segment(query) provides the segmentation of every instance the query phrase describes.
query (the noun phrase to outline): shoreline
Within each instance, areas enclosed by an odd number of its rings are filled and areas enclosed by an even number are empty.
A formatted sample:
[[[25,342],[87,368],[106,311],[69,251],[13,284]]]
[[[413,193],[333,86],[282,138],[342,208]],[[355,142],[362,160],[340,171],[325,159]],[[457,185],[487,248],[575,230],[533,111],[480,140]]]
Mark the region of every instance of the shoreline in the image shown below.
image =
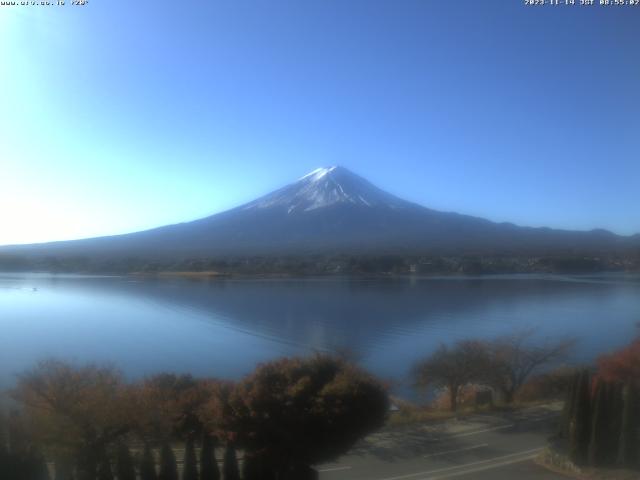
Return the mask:
[[[146,278],[177,278],[203,280],[220,279],[341,279],[349,278],[358,279],[401,279],[405,280],[442,279],[461,280],[504,279],[559,278],[568,277],[572,278],[609,277],[637,277],[640,282],[640,271],[631,270],[625,271],[616,270],[587,272],[552,272],[544,271],[464,274],[460,272],[422,273],[397,273],[389,272],[367,273],[343,273],[339,272],[325,273],[299,273],[277,272],[252,273],[246,272],[190,271],[176,271],[166,270],[154,272],[135,271],[131,272],[106,272],[102,273],[90,271],[83,272],[73,271],[50,271],[44,270],[0,271],[0,275],[32,275],[55,276],[88,277],[123,277]]]

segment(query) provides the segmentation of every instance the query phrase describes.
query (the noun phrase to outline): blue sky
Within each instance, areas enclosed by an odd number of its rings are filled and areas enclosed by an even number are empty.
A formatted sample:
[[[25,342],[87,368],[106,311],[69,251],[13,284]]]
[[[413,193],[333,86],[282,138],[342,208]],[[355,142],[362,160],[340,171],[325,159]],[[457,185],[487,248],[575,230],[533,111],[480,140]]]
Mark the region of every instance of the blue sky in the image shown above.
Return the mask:
[[[0,244],[35,242],[121,233],[193,219],[228,209],[289,182],[319,166],[339,164],[357,172],[388,191],[424,205],[527,225],[585,229],[604,227],[623,234],[640,232],[640,54],[640,7],[526,7],[521,1],[325,0],[190,2],[91,0],[86,7],[0,6]]]

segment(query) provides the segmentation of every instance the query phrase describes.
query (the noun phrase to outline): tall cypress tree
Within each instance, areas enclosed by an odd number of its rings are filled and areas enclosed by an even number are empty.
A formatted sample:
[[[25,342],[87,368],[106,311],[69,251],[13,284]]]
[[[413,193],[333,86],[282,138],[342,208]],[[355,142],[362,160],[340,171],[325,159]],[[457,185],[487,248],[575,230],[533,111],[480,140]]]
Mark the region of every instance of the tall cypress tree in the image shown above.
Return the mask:
[[[97,475],[98,459],[94,448],[87,446],[78,450],[77,465],[77,474],[78,480],[95,480]]]
[[[55,480],[73,480],[73,467],[71,459],[65,455],[59,455],[55,460],[54,470],[55,474]]]
[[[3,468],[2,472],[4,476],[7,480],[21,480],[21,465],[16,455],[11,452],[7,449],[4,454],[4,463],[1,464]]]
[[[157,476],[155,466],[155,460],[152,452],[149,446],[145,444],[144,450],[140,465],[140,480],[157,480]]]
[[[243,480],[276,480],[276,473],[266,460],[264,456],[260,455],[249,455],[245,454],[243,465],[243,474],[242,476]]]
[[[118,480],[137,480],[136,471],[135,472],[134,462],[127,444],[122,443],[118,445],[116,456],[116,468]]]
[[[575,397],[580,376],[576,371],[568,383],[566,395],[558,431],[559,436],[562,438],[569,438],[569,427],[571,419],[572,418],[575,404]]]
[[[634,467],[638,465],[638,457],[640,453],[640,443],[638,437],[638,425],[640,417],[637,410],[637,391],[633,385],[630,383],[624,387],[623,400],[623,406],[619,450],[617,460],[621,466],[630,467]]]
[[[50,476],[45,458],[37,449],[30,449],[27,453],[23,460],[22,477],[25,480],[49,480]]]
[[[178,472],[177,468],[177,464],[174,453],[171,447],[167,441],[161,446],[160,457],[160,472],[159,470],[158,480],[179,480]]]
[[[205,433],[203,437],[200,461],[200,470],[201,480],[220,480],[220,472],[215,455],[215,448],[216,442],[215,438]]]
[[[609,421],[610,423],[609,412],[609,387],[602,381],[598,379],[594,399],[594,405],[592,411],[591,436],[589,445],[588,456],[589,464],[593,466],[600,466],[606,464],[606,452],[608,439]]]
[[[243,480],[263,480],[264,476],[263,468],[262,463],[258,457],[254,455],[249,455],[245,454],[244,459],[242,472],[244,472],[242,476]]]
[[[113,472],[111,466],[111,462],[109,458],[105,455],[103,455],[98,465],[97,476],[97,480],[114,480]]]
[[[186,441],[185,448],[184,458],[182,480],[198,480],[197,460],[196,455],[193,438],[189,436]]]
[[[580,375],[574,400],[573,414],[570,421],[569,430],[569,456],[572,461],[579,465],[586,463],[590,438],[590,424],[591,420],[590,409],[590,376],[589,372],[585,370]]]
[[[622,387],[624,386],[617,382],[608,382],[608,418],[607,439],[604,452],[605,458],[605,463],[610,465],[616,462],[618,453],[621,430],[623,408]]]
[[[35,460],[36,464],[35,470],[36,476],[34,477],[38,480],[50,480],[50,475],[46,459],[43,454],[38,454]]]
[[[225,453],[223,466],[224,480],[240,480],[240,478],[236,454],[235,447],[230,441],[227,445]]]
[[[10,468],[10,463],[9,456],[8,452],[2,442],[1,440],[0,442],[0,472],[4,472],[8,476]],[[12,480],[14,479],[9,479]]]

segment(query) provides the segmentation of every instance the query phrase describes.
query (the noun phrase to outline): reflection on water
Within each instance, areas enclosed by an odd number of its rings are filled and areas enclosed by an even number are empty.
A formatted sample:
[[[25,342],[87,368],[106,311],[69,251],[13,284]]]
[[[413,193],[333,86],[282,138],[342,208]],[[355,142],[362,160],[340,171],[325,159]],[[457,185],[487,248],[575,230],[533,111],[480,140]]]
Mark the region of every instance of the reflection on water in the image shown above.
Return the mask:
[[[253,369],[256,363],[278,356],[323,351],[351,349],[367,368],[384,377],[402,382],[415,360],[431,352],[440,343],[468,337],[492,337],[522,327],[537,327],[540,336],[577,335],[580,340],[572,357],[575,362],[587,361],[601,352],[628,342],[636,332],[635,324],[640,318],[640,284],[638,276],[607,275],[569,278],[536,276],[420,279],[353,279],[237,280],[195,281],[176,279],[140,279],[125,277],[100,277],[0,274],[0,384],[11,384],[16,373],[32,365],[39,357],[54,356],[76,361],[112,362],[134,377],[161,370],[188,371],[197,374],[236,378]]]

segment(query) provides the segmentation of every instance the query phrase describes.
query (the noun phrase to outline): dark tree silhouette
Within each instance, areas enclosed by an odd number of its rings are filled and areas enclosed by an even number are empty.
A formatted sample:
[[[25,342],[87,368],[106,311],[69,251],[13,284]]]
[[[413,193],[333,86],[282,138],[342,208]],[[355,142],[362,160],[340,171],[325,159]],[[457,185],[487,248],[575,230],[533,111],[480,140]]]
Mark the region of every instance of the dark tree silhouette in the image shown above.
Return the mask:
[[[604,462],[608,465],[616,463],[619,450],[619,444],[621,433],[623,406],[623,385],[617,382],[606,382],[608,404],[607,415],[609,421],[606,427],[606,441],[604,447]]]
[[[8,472],[10,463],[9,454],[2,442],[0,442],[0,472]]]
[[[182,480],[198,480],[197,460],[196,455],[193,438],[189,436],[185,444],[185,448],[183,468]]]
[[[590,440],[591,414],[591,400],[590,395],[591,377],[588,371],[583,371],[580,375],[574,400],[573,415],[570,421],[569,430],[569,455],[571,460],[575,463],[579,465],[586,463],[588,454],[588,448]]]
[[[638,426],[640,422],[640,416],[638,412],[638,399],[637,390],[634,384],[630,383],[625,386],[623,396],[623,406],[620,437],[619,442],[619,450],[617,460],[621,466],[632,467],[637,467],[639,459],[640,445],[640,440],[638,437]]]
[[[588,456],[589,464],[593,466],[605,465],[606,460],[607,441],[609,440],[607,433],[610,423],[613,420],[609,416],[610,411],[609,404],[608,386],[601,380],[597,382],[594,399],[591,429],[591,436],[589,445]]]
[[[223,470],[224,476],[224,480],[240,480],[240,476],[236,454],[235,447],[230,441],[227,445],[224,457]]]
[[[104,455],[99,462],[98,469],[97,480],[114,480],[113,471],[112,473],[111,463],[109,459]]]
[[[148,445],[145,445],[140,465],[140,480],[157,480],[157,476],[155,466],[155,461],[153,453]]]
[[[579,373],[575,373],[571,379],[565,395],[565,399],[562,413],[560,421],[558,433],[561,438],[569,439],[569,434],[570,422],[574,414],[575,400],[578,384],[580,377]]]
[[[242,476],[243,480],[276,480],[276,475],[273,466],[268,465],[265,461],[269,460],[263,455],[249,453],[245,453],[243,465],[243,474]]]
[[[215,438],[208,434],[204,434],[203,436],[200,460],[200,470],[201,480],[220,480],[220,473],[217,461],[215,455],[215,448],[216,442]]]
[[[317,355],[310,358],[284,359],[260,365],[254,373],[238,384],[228,399],[229,409],[228,420],[224,430],[237,434],[237,442],[250,454],[263,457],[259,461],[273,469],[281,479],[293,469],[328,461],[344,453],[358,440],[384,423],[389,409],[389,402],[385,388],[365,372],[342,359],[323,355]]]
[[[68,456],[64,455],[59,455],[55,460],[54,473],[55,471],[55,480],[73,480],[73,461]]]
[[[21,479],[28,480],[49,480],[50,477],[45,458],[40,451],[32,447],[27,452],[21,462],[23,466]]]
[[[174,453],[171,447],[168,442],[164,442],[162,446],[160,452],[160,468],[158,476],[158,480],[177,480],[179,479],[177,467],[177,464]]]
[[[96,449],[93,445],[90,444],[78,450],[77,471],[78,480],[95,480],[98,473],[98,465],[100,457],[99,456],[101,452]]]
[[[120,443],[117,448],[116,457],[116,469],[118,480],[137,480],[136,471],[135,472],[134,462],[129,449],[127,445],[123,443]]]

